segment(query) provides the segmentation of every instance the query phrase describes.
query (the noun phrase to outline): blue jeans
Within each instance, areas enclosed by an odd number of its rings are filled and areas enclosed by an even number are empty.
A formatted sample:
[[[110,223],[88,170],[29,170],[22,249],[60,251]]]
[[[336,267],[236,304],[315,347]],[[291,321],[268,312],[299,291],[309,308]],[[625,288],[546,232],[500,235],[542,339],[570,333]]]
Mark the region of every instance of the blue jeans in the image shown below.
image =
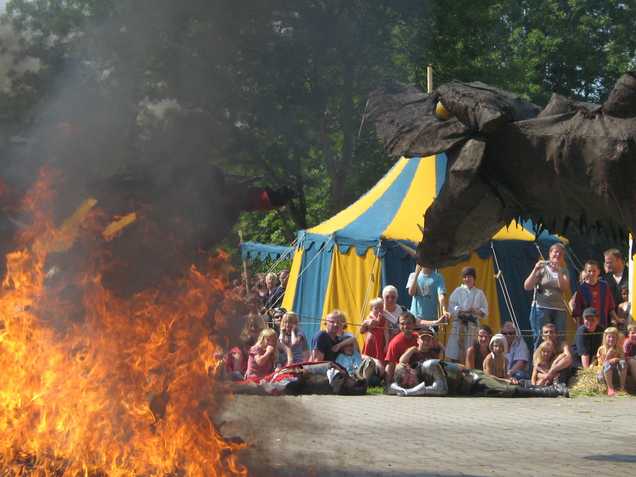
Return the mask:
[[[566,312],[563,310],[559,310],[544,308],[534,305],[532,305],[529,319],[533,335],[533,341],[535,350],[541,342],[541,334],[543,326],[548,323],[553,323],[556,327],[557,332],[560,340],[563,340],[565,336],[566,316]]]

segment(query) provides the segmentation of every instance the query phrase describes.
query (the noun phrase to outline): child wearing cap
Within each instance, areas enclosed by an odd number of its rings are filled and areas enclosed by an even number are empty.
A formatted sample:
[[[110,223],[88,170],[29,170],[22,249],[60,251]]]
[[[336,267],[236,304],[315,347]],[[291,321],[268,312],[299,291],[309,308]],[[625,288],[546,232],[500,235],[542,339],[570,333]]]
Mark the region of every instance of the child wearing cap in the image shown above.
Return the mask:
[[[602,342],[602,335],[604,328],[599,325],[599,317],[596,309],[592,307],[588,307],[582,312],[583,324],[577,329],[575,337],[575,342],[573,350],[578,362],[579,367],[588,368],[592,365],[598,349]]]
[[[486,375],[492,376],[503,379],[507,377],[508,362],[507,364],[506,354],[508,350],[508,345],[505,335],[497,333],[491,339],[489,345],[490,352],[483,361],[483,370]]]

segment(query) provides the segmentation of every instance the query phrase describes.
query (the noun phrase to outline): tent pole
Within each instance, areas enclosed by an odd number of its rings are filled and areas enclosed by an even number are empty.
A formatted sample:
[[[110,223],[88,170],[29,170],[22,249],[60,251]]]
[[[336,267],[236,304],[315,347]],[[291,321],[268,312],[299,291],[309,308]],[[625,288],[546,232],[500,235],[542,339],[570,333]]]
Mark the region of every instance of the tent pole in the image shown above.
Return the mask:
[[[243,272],[243,276],[246,292],[248,295],[249,293],[249,286],[247,269],[247,265],[246,261],[243,257],[242,260]],[[238,230],[239,239],[239,243],[242,244],[243,242],[243,237],[242,230]]]

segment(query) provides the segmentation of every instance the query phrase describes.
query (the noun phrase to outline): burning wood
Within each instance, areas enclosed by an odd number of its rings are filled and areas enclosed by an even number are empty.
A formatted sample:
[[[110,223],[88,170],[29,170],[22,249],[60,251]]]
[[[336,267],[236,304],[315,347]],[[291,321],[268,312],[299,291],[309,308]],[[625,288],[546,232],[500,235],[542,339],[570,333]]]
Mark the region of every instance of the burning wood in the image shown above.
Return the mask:
[[[109,241],[116,237],[121,231],[137,220],[137,215],[134,211],[121,217],[117,219],[112,222],[103,230],[102,235],[105,240]]]
[[[95,199],[87,200],[57,229],[44,211],[55,196],[51,181],[38,182],[24,203],[34,217],[33,225],[22,233],[17,250],[7,255],[7,270],[0,296],[0,370],[0,475],[73,476],[186,476],[198,477],[246,475],[247,470],[238,463],[236,453],[243,445],[225,441],[215,428],[213,418],[223,401],[212,376],[218,346],[211,339],[211,324],[222,328],[222,322],[238,305],[222,298],[225,291],[225,262],[211,258],[197,267],[192,266],[164,287],[144,290],[129,298],[116,297],[100,283],[103,270],[116,266],[109,253],[103,253],[101,231],[121,231],[134,217],[123,217],[106,228],[100,227]],[[87,250],[84,260],[51,284],[46,281],[46,262],[50,252],[69,251],[73,245]],[[78,317],[68,314],[68,308],[78,300],[82,314]],[[61,292],[72,286],[73,294]]]

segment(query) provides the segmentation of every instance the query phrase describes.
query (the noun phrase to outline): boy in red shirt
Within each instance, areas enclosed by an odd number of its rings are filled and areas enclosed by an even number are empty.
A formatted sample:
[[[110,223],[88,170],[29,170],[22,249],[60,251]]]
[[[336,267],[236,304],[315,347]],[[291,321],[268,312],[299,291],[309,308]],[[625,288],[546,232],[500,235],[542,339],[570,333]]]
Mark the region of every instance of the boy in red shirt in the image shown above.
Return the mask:
[[[600,264],[594,260],[589,260],[585,262],[584,271],[584,282],[579,285],[576,295],[573,316],[580,325],[583,310],[589,307],[595,308],[600,318],[600,325],[604,328],[608,327],[611,323],[616,321],[615,305],[613,295],[607,283],[604,281],[599,280],[600,274]]]
[[[413,314],[405,310],[399,317],[398,321],[400,332],[396,336],[392,338],[387,347],[385,358],[386,363],[385,368],[385,382],[387,385],[392,382],[396,364],[398,363],[403,353],[409,348],[417,345],[418,335],[413,332],[415,326],[416,320]]]

